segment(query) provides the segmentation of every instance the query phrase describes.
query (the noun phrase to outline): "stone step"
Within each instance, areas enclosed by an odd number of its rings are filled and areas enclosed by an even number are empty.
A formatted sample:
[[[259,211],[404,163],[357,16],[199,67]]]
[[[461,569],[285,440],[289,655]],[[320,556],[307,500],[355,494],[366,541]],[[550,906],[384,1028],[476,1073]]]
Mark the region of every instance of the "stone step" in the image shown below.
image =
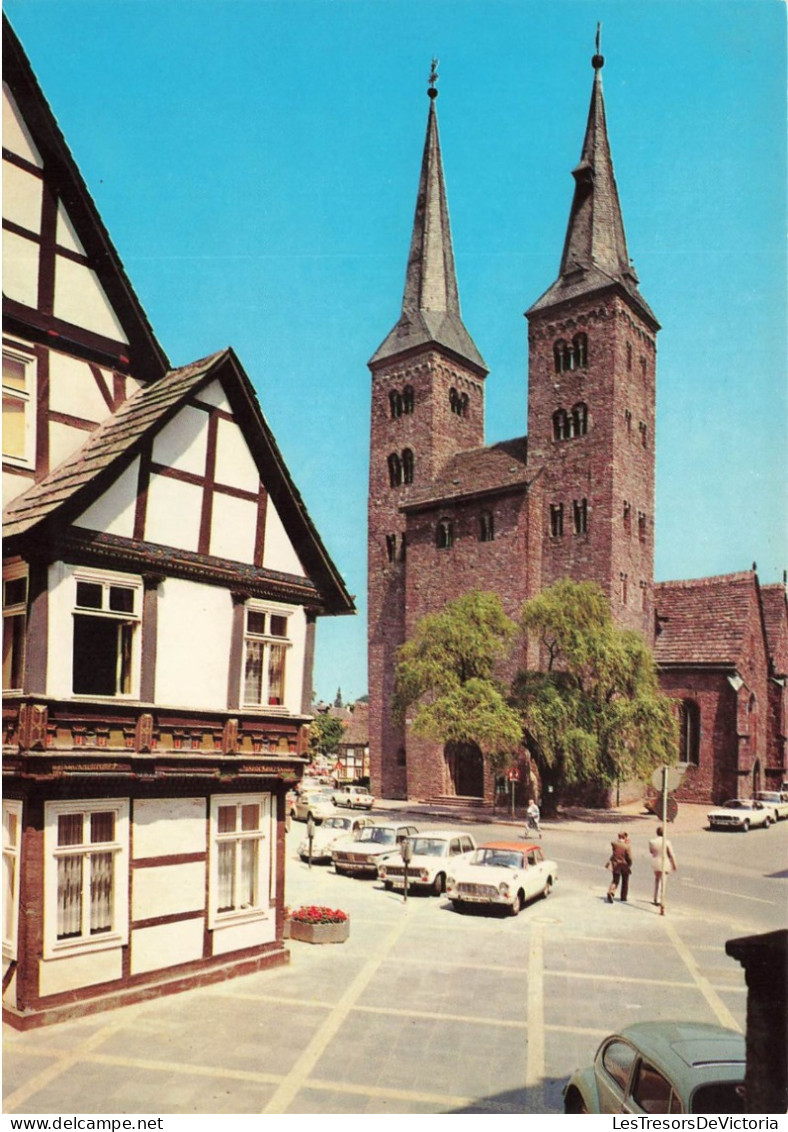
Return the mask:
[[[438,795],[434,795],[427,799],[427,804],[436,806],[463,809],[468,808],[480,809],[489,808],[489,804],[482,798],[476,796]]]

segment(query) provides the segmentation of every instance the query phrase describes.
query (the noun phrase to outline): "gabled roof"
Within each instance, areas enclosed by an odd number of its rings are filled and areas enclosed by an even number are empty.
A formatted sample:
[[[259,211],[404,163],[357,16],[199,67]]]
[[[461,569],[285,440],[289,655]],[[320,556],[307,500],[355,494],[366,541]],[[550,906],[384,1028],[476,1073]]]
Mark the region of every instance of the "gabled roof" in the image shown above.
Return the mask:
[[[785,582],[760,586],[764,615],[768,650],[775,675],[788,675],[788,605]]]
[[[655,604],[657,627],[654,654],[658,666],[689,666],[708,665],[736,667],[745,653],[747,632],[754,616],[760,620],[760,614],[757,576],[751,570],[727,575],[688,580],[663,582],[655,584]]]
[[[461,451],[452,457],[438,476],[420,493],[414,493],[400,509],[406,513],[442,503],[453,503],[469,497],[476,497],[526,488],[528,483],[527,468],[527,438],[523,436],[489,446]]]
[[[5,14],[3,20],[3,79],[10,89],[42,158],[44,178],[63,202],[92,268],[95,272],[127,336],[129,367],[139,380],[150,380],[160,377],[169,367],[168,359],[153,331],[50,107],[40,88],[29,61]],[[5,315],[32,327],[36,320],[36,312],[17,309],[20,304],[8,304]],[[40,334],[47,328],[38,327]]]
[[[594,77],[588,119],[580,160],[573,172],[575,187],[558,279],[529,309],[528,315],[581,296],[612,288],[623,294],[643,314],[654,329],[658,329],[657,320],[638,290],[638,277],[630,262],[607,132],[601,73],[605,59],[598,53],[593,57]]]
[[[355,703],[350,718],[345,725],[345,731],[340,743],[340,747],[367,745],[369,741],[369,709],[367,703]]]
[[[435,105],[437,90],[432,85],[429,90],[430,104],[410,250],[400,319],[370,360],[371,366],[413,349],[432,344],[443,347],[486,375],[487,367],[464,325],[461,315]]]
[[[24,540],[67,527],[119,476],[138,454],[145,438],[155,435],[195,393],[214,380],[220,381],[268,492],[308,574],[321,591],[327,607],[333,612],[354,613],[354,603],[326,550],[289,473],[248,378],[233,351],[228,349],[168,372],[157,381],[140,389],[86,439],[86,443],[43,479],[11,501],[3,513],[3,533],[8,554]]]

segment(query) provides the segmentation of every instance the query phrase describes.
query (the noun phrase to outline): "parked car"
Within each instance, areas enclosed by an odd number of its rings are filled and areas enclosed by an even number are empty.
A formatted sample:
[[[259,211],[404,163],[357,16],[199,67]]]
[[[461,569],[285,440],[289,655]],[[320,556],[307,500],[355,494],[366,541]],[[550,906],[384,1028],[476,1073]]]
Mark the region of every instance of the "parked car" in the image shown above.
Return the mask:
[[[776,822],[782,819],[788,818],[788,795],[778,791],[761,791],[756,794],[756,799],[772,810],[772,820]]]
[[[662,1114],[666,1113],[735,1114],[744,1112],[744,1081],[746,1065],[745,1038],[741,1033],[712,1024],[659,1021],[637,1023],[606,1038],[599,1047],[593,1065],[575,1072],[564,1089],[564,1112],[569,1113],[609,1114],[613,1113]]]
[[[340,814],[335,813],[325,818],[313,837],[311,857],[313,862],[330,861],[333,846],[339,841],[357,836],[360,830],[372,820],[366,817]],[[309,846],[308,839],[304,838],[300,843],[298,849],[300,857],[304,860],[309,860]]]
[[[335,811],[330,791],[302,791],[291,803],[289,814],[297,820],[309,821],[310,815],[317,824],[328,817],[332,815]]]
[[[538,896],[548,896],[557,877],[558,867],[556,862],[545,858],[541,846],[526,842],[491,842],[480,847],[462,864],[447,877],[446,891],[455,909],[459,911],[468,903],[503,906],[513,915],[517,915],[526,902]]]
[[[456,868],[467,861],[476,848],[475,838],[464,832],[457,830],[431,830],[427,833],[419,834],[411,840],[412,858],[408,865],[408,888],[428,888],[436,895],[442,894],[446,889],[447,870]],[[385,854],[378,865],[378,875],[387,888],[404,889],[405,877],[405,868],[401,853],[397,852]]]
[[[723,806],[708,813],[708,820],[710,829],[726,828],[742,830],[746,832],[752,827],[760,826],[768,828],[772,820],[772,808],[760,801],[749,799],[731,799],[723,804]]]
[[[377,875],[377,867],[380,857],[395,850],[404,839],[413,837],[418,831],[416,827],[408,824],[393,822],[371,822],[360,831],[356,839],[344,840],[335,844],[332,850],[332,860],[337,874],[342,875],[349,873],[356,875],[366,874]]]
[[[344,806],[352,808],[360,808],[371,809],[374,803],[374,798],[366,787],[350,785],[344,785],[336,788],[333,793],[333,799],[335,804],[339,806]]]

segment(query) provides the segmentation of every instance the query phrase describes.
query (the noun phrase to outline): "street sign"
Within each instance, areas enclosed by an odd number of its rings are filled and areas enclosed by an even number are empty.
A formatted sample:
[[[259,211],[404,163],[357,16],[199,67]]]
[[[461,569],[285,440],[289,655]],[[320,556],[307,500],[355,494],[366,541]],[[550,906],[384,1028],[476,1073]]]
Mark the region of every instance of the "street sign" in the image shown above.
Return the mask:
[[[513,782],[518,782],[520,779],[520,772],[518,767],[512,767],[507,772],[507,777],[508,781]]]
[[[651,784],[654,789],[661,792],[663,789],[663,772],[667,770],[667,789],[670,791],[676,790],[680,785],[686,771],[686,766],[677,765],[668,767],[661,767],[655,770],[651,778]]]
[[[673,795],[669,794],[666,800],[666,816],[668,822],[673,822],[677,816],[678,806],[676,799]]]

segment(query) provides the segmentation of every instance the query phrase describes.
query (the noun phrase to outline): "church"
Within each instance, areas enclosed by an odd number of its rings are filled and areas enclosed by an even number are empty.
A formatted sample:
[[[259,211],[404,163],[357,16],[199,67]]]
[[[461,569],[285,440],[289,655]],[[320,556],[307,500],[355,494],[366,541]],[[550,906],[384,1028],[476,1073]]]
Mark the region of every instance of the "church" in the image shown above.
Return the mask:
[[[436,112],[437,73],[430,74],[427,127],[400,318],[368,362],[372,380],[368,522],[368,626],[370,770],[372,792],[389,798],[493,800],[495,784],[478,748],[437,744],[413,737],[391,711],[398,651],[419,619],[470,589],[495,591],[509,616],[517,619],[525,601],[562,578],[599,583],[619,626],[638,631],[654,650],[663,690],[674,699],[680,726],[678,760],[686,769],[678,799],[715,803],[782,785],[786,772],[786,679],[788,675],[788,620],[784,585],[761,585],[754,568],[730,575],[686,581],[654,582],[657,316],[646,300],[629,254],[608,136],[602,81],[603,59],[597,42],[590,102],[558,276],[528,308],[527,435],[485,445],[484,400],[488,368],[461,315]],[[525,642],[516,662],[533,667],[539,661]]]

